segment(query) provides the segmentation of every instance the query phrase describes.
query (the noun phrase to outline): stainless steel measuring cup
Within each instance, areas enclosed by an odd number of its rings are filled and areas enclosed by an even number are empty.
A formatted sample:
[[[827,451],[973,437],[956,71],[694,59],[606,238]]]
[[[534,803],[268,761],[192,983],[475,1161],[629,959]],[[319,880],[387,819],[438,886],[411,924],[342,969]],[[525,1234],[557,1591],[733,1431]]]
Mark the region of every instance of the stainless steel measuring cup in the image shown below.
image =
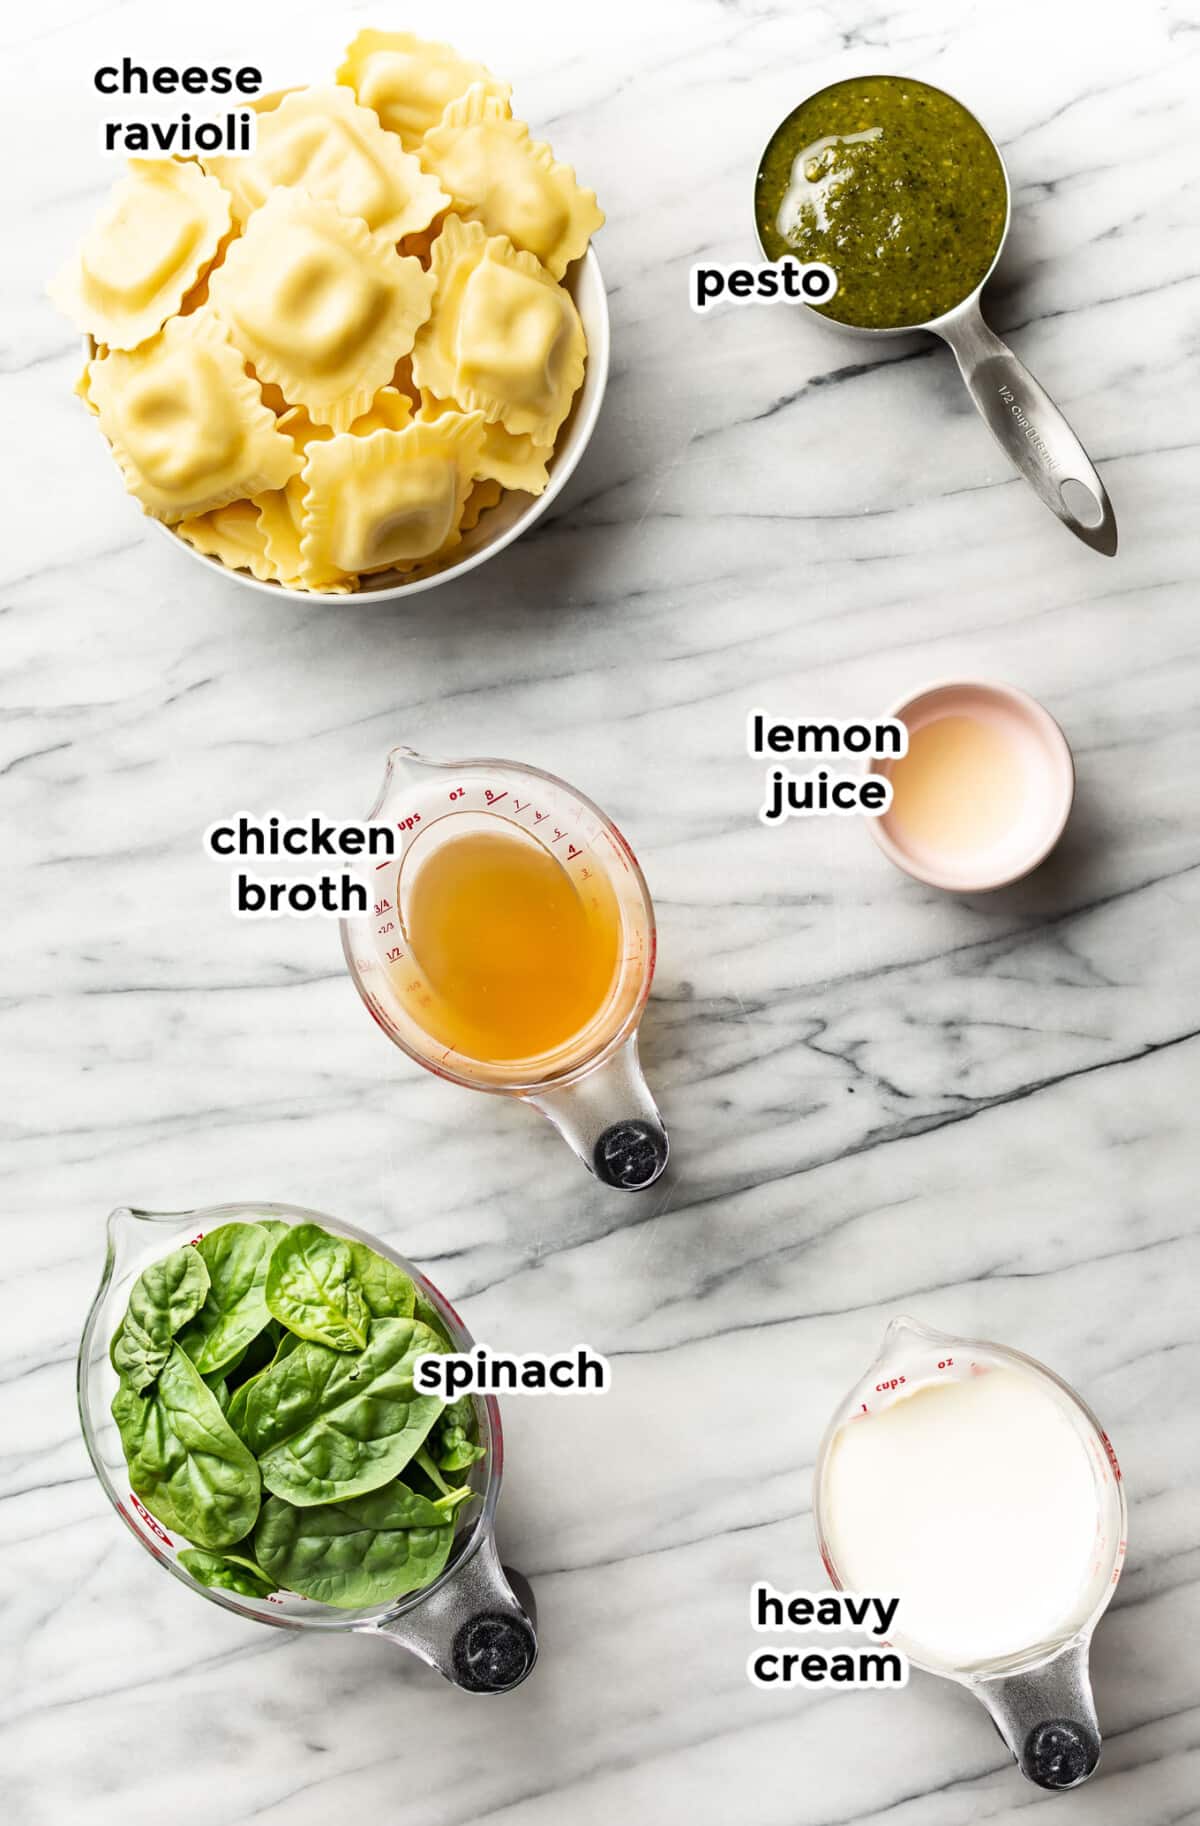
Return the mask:
[[[132,1283],[148,1264],[224,1222],[271,1219],[291,1225],[317,1223],[329,1231],[367,1244],[406,1273],[436,1312],[456,1351],[469,1351],[474,1342],[453,1306],[410,1262],[374,1236],[318,1212],[276,1203],[254,1203],[163,1214],[120,1208],[109,1216],[103,1276],[83,1330],[77,1361],[77,1397],[82,1431],[95,1472],[117,1514],[155,1562],[202,1598],[248,1619],[283,1629],[355,1633],[389,1642],[411,1652],[457,1687],[474,1693],[502,1693],[522,1683],[537,1659],[536,1611],[527,1581],[501,1565],[493,1531],[505,1459],[499,1409],[494,1397],[474,1397],[479,1436],[487,1455],[465,1475],[479,1496],[440,1576],[426,1588],[390,1602],[348,1612],[284,1591],[260,1600],[201,1585],[179,1563],[177,1553],[188,1545],[159,1523],[130,1488],[124,1450],[109,1408],[118,1381],[109,1359],[109,1341],[125,1312]]]
[[[398,830],[399,856],[385,865],[363,864],[371,912],[342,920],[343,947],[352,978],[370,1013],[392,1041],[426,1069],[457,1084],[526,1101],[548,1118],[596,1178],[616,1189],[641,1190],[654,1183],[666,1166],[669,1148],[665,1127],[642,1073],[636,1036],[652,980],[656,951],[654,911],[641,869],[622,833],[589,799],[562,780],[540,770],[504,760],[438,761],[398,747],[389,754],[383,786],[369,816]],[[588,1026],[556,1051],[525,1060],[490,1063],[438,1042],[421,1023],[420,1010],[425,987],[420,962],[412,953],[402,919],[405,873],[418,867],[429,846],[455,831],[485,828],[497,822],[541,843],[566,871],[580,896],[609,895],[621,932],[620,962],[607,999]]]
[[[979,121],[975,122],[992,146],[1005,179],[1006,217],[990,268],[972,291],[947,313],[922,323],[884,328],[867,328],[846,323],[808,306],[832,328],[863,338],[892,337],[923,329],[941,338],[952,349],[971,399],[1008,458],[1049,509],[1085,544],[1104,555],[1116,555],[1117,527],[1111,503],[1101,479],[1070,424],[1042,386],[984,320],[981,296],[999,261],[1011,224],[1011,186],[1001,153]],[[762,257],[767,258],[755,214],[755,234]],[[778,126],[765,145],[760,167],[776,136]]]
[[[1101,1734],[1088,1672],[1091,1638],[1111,1599],[1125,1560],[1127,1511],[1116,1454],[1099,1421],[1074,1390],[1038,1360],[996,1343],[954,1337],[902,1316],[888,1326],[880,1355],[841,1402],[820,1444],[814,1474],[814,1521],[823,1562],[835,1588],[847,1589],[837,1562],[828,1512],[827,1473],[834,1445],[843,1429],[910,1397],[926,1383],[970,1380],[994,1368],[1015,1367],[1042,1380],[1051,1389],[1086,1450],[1092,1473],[1096,1510],[1096,1529],[1089,1576],[1066,1626],[1050,1639],[1030,1643],[1000,1660],[955,1667],[925,1659],[902,1642],[911,1664],[964,1686],[984,1705],[1025,1777],[1044,1789],[1074,1788],[1093,1774],[1101,1755]]]

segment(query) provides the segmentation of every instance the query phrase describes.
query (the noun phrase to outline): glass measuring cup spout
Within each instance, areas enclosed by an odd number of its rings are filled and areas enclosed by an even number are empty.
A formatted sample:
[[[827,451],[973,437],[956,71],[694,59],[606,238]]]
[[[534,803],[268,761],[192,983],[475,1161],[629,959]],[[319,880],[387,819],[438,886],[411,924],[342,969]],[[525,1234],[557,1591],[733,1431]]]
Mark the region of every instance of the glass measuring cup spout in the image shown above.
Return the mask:
[[[283,1590],[258,1598],[201,1584],[178,1558],[188,1544],[173,1527],[164,1526],[134,1494],[122,1444],[110,1410],[118,1379],[109,1358],[109,1342],[125,1313],[134,1279],[152,1262],[224,1223],[272,1221],[289,1226],[316,1223],[331,1233],[368,1245],[409,1276],[456,1351],[469,1352],[475,1343],[454,1308],[420,1270],[378,1238],[322,1213],[286,1205],[256,1202],[169,1213],[118,1208],[108,1220],[106,1255],[101,1280],[81,1336],[77,1368],[78,1405],[85,1444],[102,1488],[125,1526],[154,1561],[198,1596],[244,1618],[276,1628],[380,1637],[408,1650],[463,1691],[482,1694],[510,1691],[528,1677],[537,1660],[536,1607],[526,1580],[500,1564],[493,1533],[505,1458],[499,1407],[492,1397],[472,1397],[483,1459],[461,1475],[476,1495],[442,1572],[430,1585],[399,1597],[354,1609],[342,1609]]]
[[[667,1132],[641,1071],[636,1037],[655,967],[656,935],[652,902],[637,859],[619,830],[593,802],[564,781],[537,768],[499,759],[436,760],[400,746],[388,758],[383,785],[369,818],[391,828],[396,846],[389,859],[365,861],[361,875],[370,911],[342,921],[342,942],[352,979],[375,1021],[394,1043],[425,1068],[460,1085],[525,1101],[546,1116],[592,1173],[609,1187],[633,1191],[650,1186],[667,1166]]]
[[[1004,1345],[938,1332],[906,1316],[888,1325],[881,1352],[836,1410],[817,1455],[813,1510],[820,1549],[829,1577],[838,1589],[885,1592],[899,1603],[889,1637],[915,1667],[963,1685],[986,1708],[1026,1778],[1045,1789],[1072,1788],[1092,1775],[1101,1757],[1101,1734],[1088,1674],[1089,1645],[1121,1573],[1126,1547],[1126,1508],[1119,1467],[1107,1435],[1080,1397],[1045,1365]]]

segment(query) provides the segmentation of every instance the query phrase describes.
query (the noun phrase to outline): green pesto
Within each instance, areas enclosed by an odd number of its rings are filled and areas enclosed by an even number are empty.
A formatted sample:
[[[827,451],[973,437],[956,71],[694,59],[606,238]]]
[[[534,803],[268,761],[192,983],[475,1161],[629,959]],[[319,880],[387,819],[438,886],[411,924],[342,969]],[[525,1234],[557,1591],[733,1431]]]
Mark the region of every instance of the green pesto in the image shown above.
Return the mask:
[[[1007,213],[1007,187],[1002,164],[988,136],[967,110],[943,91],[911,79],[885,76],[850,79],[827,87],[803,102],[778,128],[765,152],[756,182],[755,211],[763,249],[772,261],[790,253],[804,261],[825,261],[838,275],[838,290],[829,304],[811,307],[839,321],[867,329],[915,326],[944,314],[972,292],[989,271],[1003,236]]]

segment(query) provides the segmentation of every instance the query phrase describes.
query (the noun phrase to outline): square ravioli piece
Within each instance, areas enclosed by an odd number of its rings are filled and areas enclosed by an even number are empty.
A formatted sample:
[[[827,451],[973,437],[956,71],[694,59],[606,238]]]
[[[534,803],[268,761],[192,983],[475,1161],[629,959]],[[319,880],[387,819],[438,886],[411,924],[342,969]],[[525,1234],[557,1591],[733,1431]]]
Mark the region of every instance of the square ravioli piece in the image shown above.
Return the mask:
[[[290,439],[280,432],[242,358],[207,308],[182,318],[173,318],[158,335],[132,352],[113,351],[89,364],[89,395],[129,488],[150,515],[169,523],[204,514],[231,501],[284,485],[302,461]]]
[[[398,359],[411,350],[417,329],[429,315],[436,281],[414,257],[401,257],[388,239],[371,233],[360,219],[343,215],[328,201],[315,199],[298,188],[282,188],[256,211],[210,282],[210,302],[259,378],[276,384],[290,404],[303,406],[312,420],[341,432],[368,408],[376,392],[390,381]]]
[[[537,445],[529,435],[514,435],[501,422],[485,423],[483,441],[476,472],[478,478],[490,480],[504,489],[526,492],[534,496],[540,495],[548,485],[548,463],[553,454],[553,445]],[[447,412],[461,412],[462,408],[457,402],[438,399],[429,392],[424,392],[418,417],[424,422],[434,422]]]
[[[482,438],[482,417],[476,413],[444,416],[436,425],[414,423],[401,430],[378,430],[365,437],[344,434],[309,446],[304,472],[307,493],[301,549],[304,579],[317,588],[346,576],[419,564],[456,544]]]
[[[512,118],[507,106],[478,83],[446,108],[439,124],[426,135],[420,155],[425,168],[436,176],[460,217],[480,221],[489,235],[505,234],[517,247],[533,254],[555,279],[561,279],[570,263],[586,251],[591,235],[605,223],[593,192],[581,189],[570,166],[557,162],[549,145],[531,140],[529,126]]]
[[[399,136],[405,150],[416,151],[427,131],[438,123],[446,107],[476,82],[507,107],[511,86],[499,81],[482,65],[464,60],[448,45],[424,41],[411,34],[363,29],[347,49],[345,61],[337,73],[337,81],[353,90],[359,101],[377,114],[383,126]]]
[[[223,187],[194,163],[131,160],[129,172],[115,187],[76,255],[50,285],[51,299],[78,328],[113,349],[130,350],[157,333],[205,273],[230,225],[230,201]]]
[[[292,476],[283,488],[256,496],[254,505],[259,509],[266,556],[280,580],[298,588],[308,587],[301,550],[308,489],[303,473]],[[401,429],[412,420],[412,403],[407,395],[392,387],[380,390],[368,411],[348,428],[353,436],[365,436],[378,429]],[[335,435],[328,426],[314,425],[302,408],[289,409],[279,420],[279,429],[289,436],[303,459],[311,442],[333,439]],[[321,587],[348,589],[353,585],[348,581],[339,585],[328,582]]]
[[[199,516],[190,517],[179,522],[174,530],[200,553],[214,558],[230,569],[245,569],[259,581],[279,581],[279,575],[269,555],[261,510],[257,502],[239,499]]]
[[[437,180],[383,128],[375,112],[358,104],[349,88],[331,85],[292,92],[258,120],[256,152],[247,156],[204,159],[205,168],[223,183],[231,195],[235,217],[242,223],[279,187],[297,187],[334,204],[343,215],[361,218],[370,230],[393,242],[425,229],[449,203]]]
[[[583,378],[586,350],[585,333],[572,298],[529,253],[517,250],[505,236],[488,236],[481,224],[451,215],[433,246],[431,271],[437,286],[434,316],[419,330],[413,353],[413,375],[420,388],[442,399],[456,401],[468,411],[482,411],[488,423],[501,422],[514,436],[528,435],[537,446],[551,446]]]

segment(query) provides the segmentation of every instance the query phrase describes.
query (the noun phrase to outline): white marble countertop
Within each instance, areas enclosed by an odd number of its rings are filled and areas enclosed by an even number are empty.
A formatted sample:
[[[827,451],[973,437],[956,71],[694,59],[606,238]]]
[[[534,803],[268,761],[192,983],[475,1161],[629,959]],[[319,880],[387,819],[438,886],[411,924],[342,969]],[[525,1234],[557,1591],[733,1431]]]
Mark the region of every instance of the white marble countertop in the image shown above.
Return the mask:
[[[1197,46],[1196,6],[868,4],[698,0],[586,10],[540,0],[415,6],[175,8],[53,0],[10,11],[3,29],[8,230],[3,358],[11,524],[0,569],[7,673],[2,812],[9,885],[1,1027],[5,1064],[1,1511],[6,1817],[24,1826],[204,1826],[358,1818],[415,1826],[729,1826],[1008,1826],[1035,1803],[1088,1826],[1200,1822],[1200,1468],[1196,1096],[1200,1025],[1196,442]],[[615,366],[595,444],[548,524],[462,586],[397,605],[275,602],[202,573],[140,519],[71,390],[78,350],[40,293],[112,175],[97,158],[92,69],[113,56],[243,61],[315,76],[361,23],[433,29],[514,79],[518,106],[601,193]],[[319,1207],[382,1233],[427,1267],[491,1343],[547,1351],[585,1339],[615,1362],[605,1401],[510,1402],[501,1546],[538,1589],[543,1660],[519,1694],[484,1705],[380,1643],[292,1639],[237,1620],[159,1576],[115,1521],[86,1461],[74,1410],[72,1365],[111,1206],[182,1207],[258,1195]],[[354,816],[370,805],[388,747],[402,741],[433,752],[512,753],[577,781],[630,835],[658,901],[661,964],[643,1032],[645,1061],[673,1133],[674,1166],[654,1192],[626,1199],[597,1187],[534,1114],[440,1085],[390,1049],[357,1004],[329,921],[234,923],[201,830],[241,806]],[[809,1513],[813,1451],[828,1414],[902,1310],[951,1330],[993,1336],[1045,1358],[1098,1409],[1124,1461],[1131,1557],[1093,1656],[1107,1755],[1094,1783],[1054,1800],[1024,1785],[978,1707],[922,1674],[904,1695],[760,1693],[746,1682],[748,1585],[821,1583]],[[1068,413],[1107,479],[1122,533],[1113,563],[1076,544],[1007,470],[939,347],[902,341],[868,349],[785,310],[696,320],[683,290],[693,260],[749,257],[750,181],[765,132],[809,88],[876,68],[934,79],[978,109],[1009,158],[1016,216],[992,315]],[[852,819],[759,827],[760,768],[744,756],[745,712],[873,717],[915,684],[955,673],[1007,678],[1038,695],[1067,728],[1079,770],[1078,808],[1057,857],[1022,887],[984,900],[942,898],[893,872]]]

